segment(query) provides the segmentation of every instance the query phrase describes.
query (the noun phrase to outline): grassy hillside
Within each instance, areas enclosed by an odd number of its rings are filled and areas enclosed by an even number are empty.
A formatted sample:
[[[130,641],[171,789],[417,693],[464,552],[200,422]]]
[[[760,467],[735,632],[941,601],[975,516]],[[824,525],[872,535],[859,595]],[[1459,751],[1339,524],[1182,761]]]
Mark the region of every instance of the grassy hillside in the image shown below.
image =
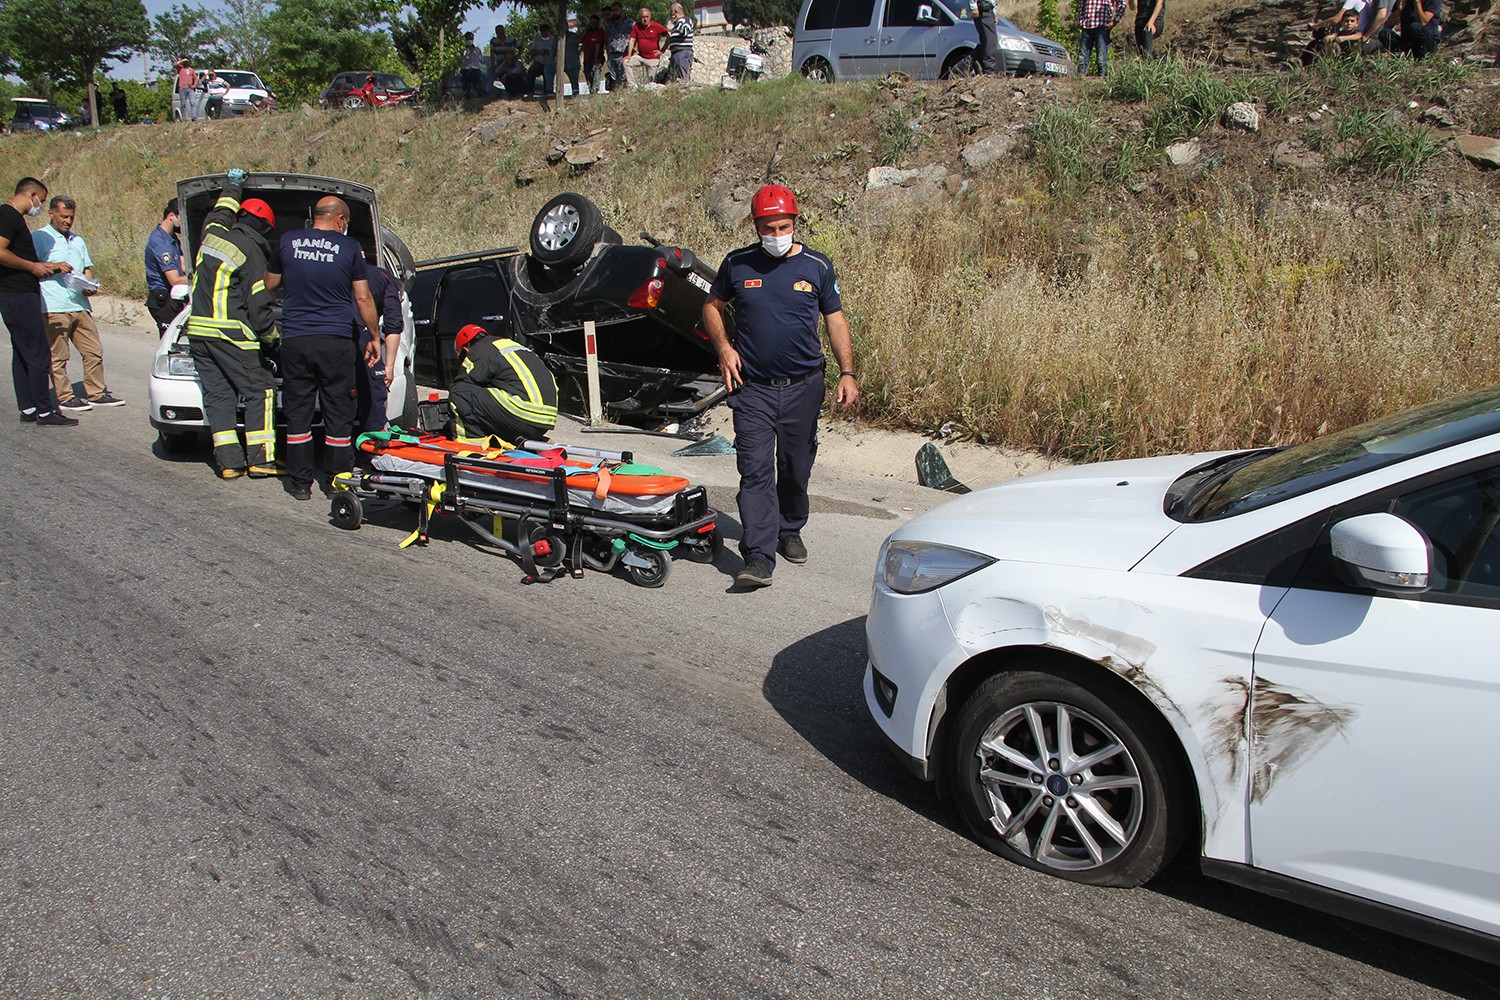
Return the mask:
[[[536,106],[494,105],[482,112],[284,113],[269,119],[105,129],[98,133],[0,140],[0,179],[35,173],[80,201],[79,230],[88,237],[107,291],[140,297],[142,243],[178,177],[237,166],[349,176],[379,190],[383,220],[405,238],[419,258],[523,241],[536,207],[559,190],[576,190],[599,202],[610,225],[627,237],[644,229],[714,259],[751,239],[748,224],[729,225],[710,211],[725,189],[782,179],[805,199],[807,240],[834,257],[857,340],[869,419],[933,430],[946,422],[965,435],[1080,458],[1115,457],[1180,449],[1291,442],[1444,393],[1494,381],[1500,341],[1500,172],[1482,170],[1454,152],[1446,133],[1420,116],[1435,104],[1460,130],[1500,135],[1500,92],[1494,72],[1386,59],[1256,75],[1118,58],[1105,81],[978,80],[944,84],[885,83],[817,88],[792,78],[730,92],[673,90],[570,102],[555,116]],[[933,181],[879,193],[863,190],[870,167],[928,168]],[[1233,133],[1217,123],[1225,105],[1240,97],[1258,101],[1262,130]],[[1014,151],[985,167],[967,168],[959,151],[991,136],[1015,139]],[[548,161],[548,151],[587,141],[605,155],[586,170]],[[1184,137],[1200,138],[1200,161],[1190,168],[1170,167],[1161,149]],[[1287,147],[1323,165],[1281,169]]]

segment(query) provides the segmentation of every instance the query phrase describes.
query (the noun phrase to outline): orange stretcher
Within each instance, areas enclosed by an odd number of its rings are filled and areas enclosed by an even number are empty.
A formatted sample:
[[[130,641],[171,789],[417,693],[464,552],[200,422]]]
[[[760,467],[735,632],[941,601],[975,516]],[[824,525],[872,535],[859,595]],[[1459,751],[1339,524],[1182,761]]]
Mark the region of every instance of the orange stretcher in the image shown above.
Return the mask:
[[[705,489],[654,467],[637,464],[629,453],[532,442],[514,448],[393,432],[362,434],[356,444],[371,470],[336,476],[330,514],[334,525],[353,531],[363,522],[363,501],[375,498],[398,500],[418,510],[418,527],[400,544],[426,543],[432,516],[454,516],[486,541],[520,560],[526,572],[525,581],[548,581],[564,573],[581,577],[584,567],[607,572],[620,568],[637,585],[655,587],[664,584],[674,554],[710,562],[723,545]]]

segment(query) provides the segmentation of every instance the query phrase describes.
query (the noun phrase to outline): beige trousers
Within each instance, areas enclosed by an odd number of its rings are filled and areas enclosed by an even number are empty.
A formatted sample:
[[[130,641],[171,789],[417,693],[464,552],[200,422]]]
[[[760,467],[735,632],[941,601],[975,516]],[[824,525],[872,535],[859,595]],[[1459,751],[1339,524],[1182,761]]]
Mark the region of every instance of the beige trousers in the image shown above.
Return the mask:
[[[51,347],[53,384],[60,404],[74,399],[72,384],[68,376],[68,365],[70,357],[70,344],[76,347],[83,362],[84,385],[87,397],[96,398],[105,392],[106,385],[104,373],[102,345],[98,329],[90,312],[46,313],[46,327]]]

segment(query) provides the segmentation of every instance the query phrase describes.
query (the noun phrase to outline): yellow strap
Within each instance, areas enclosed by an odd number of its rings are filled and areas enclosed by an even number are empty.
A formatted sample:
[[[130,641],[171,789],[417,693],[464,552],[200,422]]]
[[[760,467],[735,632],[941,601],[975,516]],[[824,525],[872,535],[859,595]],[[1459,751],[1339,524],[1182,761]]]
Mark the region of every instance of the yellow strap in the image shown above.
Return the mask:
[[[440,482],[433,482],[429,486],[426,502],[427,515],[429,521],[440,501],[445,488],[444,484]],[[403,549],[409,546],[418,540],[422,531],[420,524],[406,539],[399,543],[398,548]]]

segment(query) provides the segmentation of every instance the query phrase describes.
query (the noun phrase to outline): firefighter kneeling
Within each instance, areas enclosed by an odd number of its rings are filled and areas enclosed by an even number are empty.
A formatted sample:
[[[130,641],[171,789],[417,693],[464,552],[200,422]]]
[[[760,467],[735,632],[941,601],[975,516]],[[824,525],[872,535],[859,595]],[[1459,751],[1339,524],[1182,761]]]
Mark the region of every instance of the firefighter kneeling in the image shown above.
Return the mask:
[[[535,353],[515,341],[491,334],[476,323],[462,327],[455,337],[455,350],[465,372],[456,378],[449,391],[455,439],[479,441],[494,436],[510,444],[543,437],[556,425],[558,392],[550,371]]]

